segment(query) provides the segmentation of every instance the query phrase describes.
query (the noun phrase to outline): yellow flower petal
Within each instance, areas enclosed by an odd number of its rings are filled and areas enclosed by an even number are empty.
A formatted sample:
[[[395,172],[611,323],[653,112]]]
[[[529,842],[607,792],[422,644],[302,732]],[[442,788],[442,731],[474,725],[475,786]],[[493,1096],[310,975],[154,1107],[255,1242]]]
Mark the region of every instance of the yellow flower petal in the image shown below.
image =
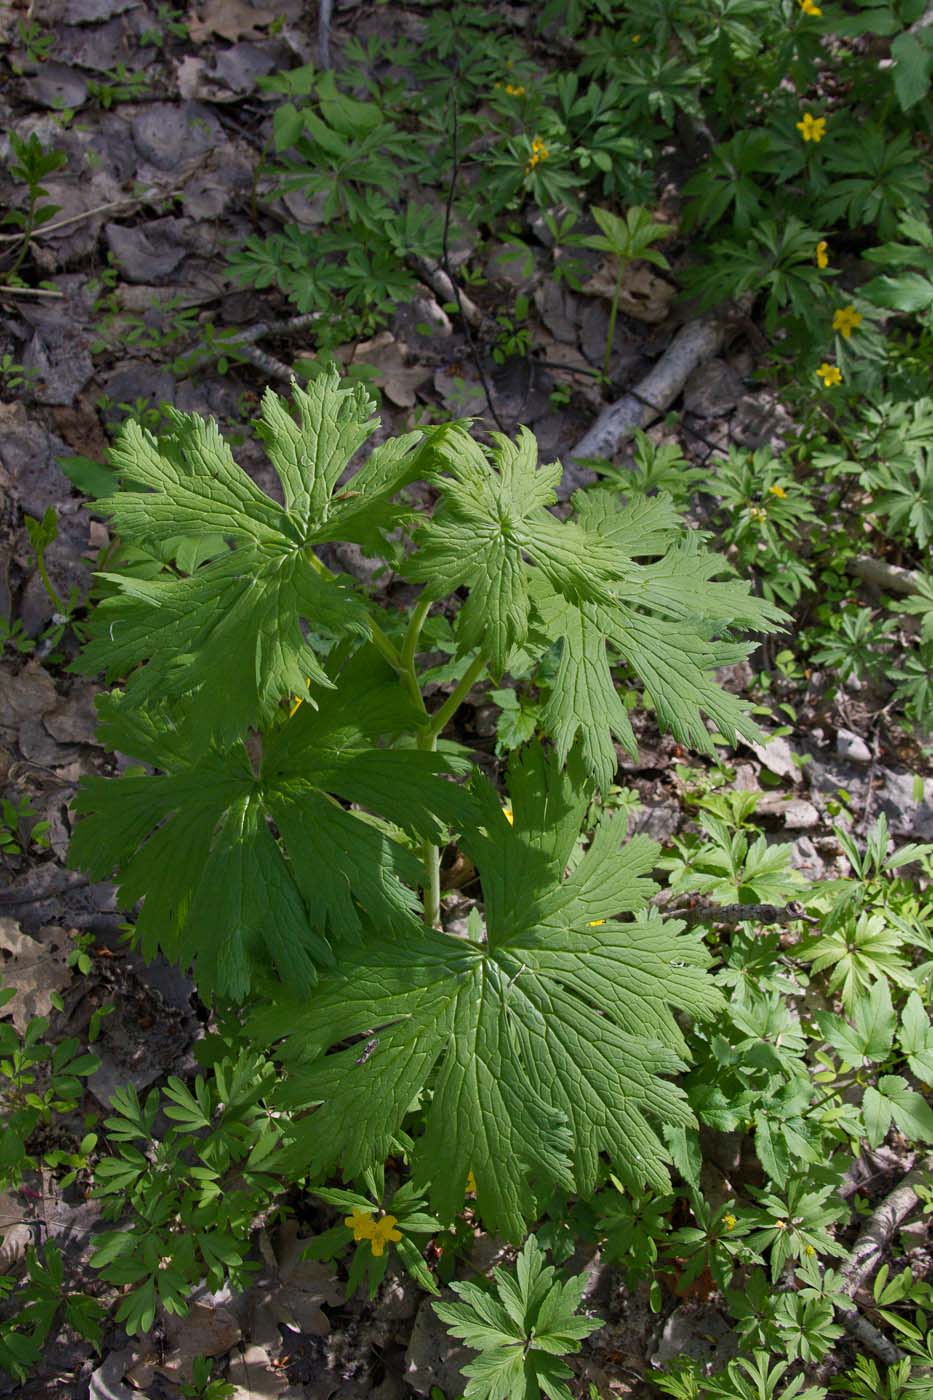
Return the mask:
[[[854,305],[850,304],[848,306],[836,309],[833,318],[832,329],[839,332],[844,338],[848,339],[856,328],[860,325],[863,318],[855,309]]]
[[[825,269],[828,265],[828,244],[826,240],[820,240],[816,246],[815,255],[816,262],[819,269]]]
[[[372,1239],[377,1228],[372,1211],[354,1207],[351,1216],[345,1217],[344,1224],[353,1231],[354,1241],[360,1241],[366,1239]]]

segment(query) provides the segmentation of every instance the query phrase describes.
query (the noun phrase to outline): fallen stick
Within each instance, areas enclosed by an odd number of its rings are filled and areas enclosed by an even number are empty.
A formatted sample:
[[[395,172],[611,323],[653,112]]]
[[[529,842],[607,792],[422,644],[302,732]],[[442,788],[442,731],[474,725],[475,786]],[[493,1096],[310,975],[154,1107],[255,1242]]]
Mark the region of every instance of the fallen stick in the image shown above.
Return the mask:
[[[919,1199],[917,1188],[930,1182],[933,1177],[933,1156],[927,1156],[919,1165],[912,1169],[878,1206],[864,1225],[840,1274],[842,1289],[851,1299],[867,1281],[881,1262],[881,1258],[895,1231],[916,1206]],[[886,1365],[893,1365],[903,1357],[903,1352],[861,1315],[855,1305],[848,1309],[837,1305],[839,1320],[854,1339],[860,1342]],[[816,1371],[815,1378],[821,1384],[830,1374],[830,1367],[825,1360]]]
[[[846,570],[862,581],[885,591],[907,597],[921,590],[921,578],[914,571],[879,560],[869,556],[859,556],[848,561]]]
[[[566,499],[577,489],[597,480],[596,474],[584,464],[587,459],[612,458],[637,428],[644,428],[664,413],[679,395],[693,371],[720,350],[727,332],[727,325],[719,318],[707,317],[686,324],[676,334],[669,347],[634,392],[627,393],[603,410],[593,425],[564,459],[564,476],[557,490],[561,499]]]
[[[449,303],[457,303],[465,321],[475,329],[494,328],[494,322],[484,314],[468,295],[455,286],[451,278],[444,269],[431,263],[427,260],[413,255],[408,259],[414,269],[436,295]]]
[[[689,928],[699,924],[736,924],[746,922],[753,922],[764,925],[787,925],[799,921],[818,923],[817,918],[807,915],[801,903],[793,901],[785,906],[777,906],[769,904],[735,904],[719,906],[705,902],[696,906],[683,908],[664,906],[664,917],[684,921]]]
[[[57,299],[64,299],[64,293],[56,289],[33,288],[4,286],[0,285],[0,296],[24,296]]]

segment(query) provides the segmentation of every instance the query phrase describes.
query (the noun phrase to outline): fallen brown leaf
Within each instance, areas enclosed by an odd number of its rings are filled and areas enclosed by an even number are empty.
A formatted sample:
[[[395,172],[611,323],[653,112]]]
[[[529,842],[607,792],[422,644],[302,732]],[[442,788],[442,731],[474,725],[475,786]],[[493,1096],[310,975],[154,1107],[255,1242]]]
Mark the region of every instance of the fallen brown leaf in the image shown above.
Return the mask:
[[[199,43],[215,35],[234,42],[243,37],[254,38],[259,37],[261,31],[279,16],[277,11],[254,7],[240,0],[206,0],[199,15],[192,10],[187,19],[188,31],[193,42]]]

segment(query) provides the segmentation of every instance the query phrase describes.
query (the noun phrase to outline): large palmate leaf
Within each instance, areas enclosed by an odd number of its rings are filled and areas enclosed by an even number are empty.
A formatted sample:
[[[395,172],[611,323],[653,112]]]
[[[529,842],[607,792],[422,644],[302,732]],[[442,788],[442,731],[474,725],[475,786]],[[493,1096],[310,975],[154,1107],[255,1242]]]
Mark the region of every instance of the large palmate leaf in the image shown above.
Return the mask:
[[[635,742],[629,718],[616,692],[610,662],[621,658],[644,684],[660,722],[684,743],[707,752],[713,747],[704,716],[728,739],[760,737],[746,704],[720,687],[713,672],[746,656],[753,644],[724,640],[721,635],[728,628],[774,630],[784,618],[779,609],[751,594],[749,584],[733,579],[716,580],[730,568],[721,557],[700,549],[691,535],[672,542],[670,503],[663,496],[623,506],[611,492],[601,491],[574,496],[575,511],[587,533],[615,550],[615,580],[607,586],[608,599],[572,601],[540,573],[530,584],[535,624],[544,640],[562,639],[558,671],[544,714],[544,725],[565,757],[579,734],[586,766],[604,789],[616,772],[615,738],[634,754]],[[636,562],[660,554],[654,563]]]
[[[604,541],[575,524],[559,521],[546,508],[557,500],[555,488],[561,477],[560,463],[538,467],[536,438],[525,428],[520,429],[517,444],[497,433],[491,458],[463,427],[454,426],[436,448],[446,471],[437,477],[442,493],[441,505],[419,534],[419,550],[405,570],[411,578],[424,582],[431,597],[441,598],[464,585],[471,591],[458,620],[461,649],[483,647],[497,673],[504,671],[510,650],[526,641],[529,621],[529,578],[539,571],[560,596],[576,601],[606,599],[606,583],[615,576],[615,552]]]
[[[118,695],[102,702],[101,740],[161,771],[84,781],[75,804],[79,817],[69,859],[98,879],[118,871],[120,903],[125,909],[144,899],[135,932],[147,957],[161,949],[169,959],[194,966],[202,993],[244,998],[254,978],[274,974],[293,991],[306,993],[340,941],[359,936],[367,921],[416,930],[420,906],[413,888],[421,877],[420,865],[403,845],[345,804],[351,802],[422,838],[438,839],[446,821],[463,819],[465,793],[440,775],[458,770],[455,761],[430,754],[372,748],[372,735],[410,722],[405,695],[368,648],[344,669],[337,688],[325,694],[317,711],[306,704],[267,737],[258,764],[239,742],[225,749],[191,745],[191,717],[167,706],[148,712],[133,709]],[[350,712],[348,697],[366,685],[368,702]]]
[[[319,1105],[296,1129],[287,1166],[324,1175],[339,1164],[349,1177],[384,1159],[414,1099],[430,1086],[424,1130],[414,1146],[415,1177],[429,1186],[434,1209],[448,1219],[461,1207],[467,1172],[475,1174],[479,1208],[489,1226],[515,1237],[536,1207],[529,1175],[585,1193],[595,1188],[600,1153],[606,1153],[625,1182],[664,1189],[668,1183],[660,1126],[691,1122],[683,1094],[664,1077],[678,1072],[686,1051],[674,1011],[702,1014],[715,1008],[719,998],[703,971],[707,958],[697,938],[653,915],[619,923],[614,916],[642,908],[654,886],[646,877],[658,848],[645,837],[623,844],[624,820],[607,823],[569,875],[565,876],[587,800],[587,785],[576,751],[564,772],[537,747],[512,764],[510,794],[515,825],[508,824],[493,789],[480,780],[473,787],[479,813],[461,842],[482,872],[486,902],[486,938],[463,939],[428,930],[379,929],[342,952],[339,968],[324,975],[309,1003],[259,1017],[255,1028],[278,1040],[286,1018],[292,1031],[283,1053],[291,1069],[282,1095],[291,1108]],[[349,1041],[366,1036],[366,1054]]]
[[[292,391],[292,411],[271,389],[264,395],[258,428],[283,489],[284,507],[262,492],[234,460],[215,423],[168,409],[171,432],[158,439],[131,420],[124,427],[109,460],[121,479],[121,489],[98,504],[123,541],[154,550],[184,538],[220,537],[230,548],[186,577],[164,573],[148,582],[113,573],[104,575],[119,591],[96,607],[92,640],[78,664],[86,672],[104,671],[110,679],[128,678],[125,702],[132,705],[193,694],[194,738],[202,747],[210,738],[226,744],[272,717],[283,695],[304,693],[307,680],[325,688],[330,683],[313,647],[313,632],[330,637],[368,633],[367,608],[345,580],[329,578],[313,555],[313,545],[336,539],[354,542],[371,552],[402,513],[393,499],[401,487],[425,472],[429,440],[414,432],[380,445],[341,490],[335,490],[352,456],[377,427],[371,400],[361,386],[343,387],[336,372]]]

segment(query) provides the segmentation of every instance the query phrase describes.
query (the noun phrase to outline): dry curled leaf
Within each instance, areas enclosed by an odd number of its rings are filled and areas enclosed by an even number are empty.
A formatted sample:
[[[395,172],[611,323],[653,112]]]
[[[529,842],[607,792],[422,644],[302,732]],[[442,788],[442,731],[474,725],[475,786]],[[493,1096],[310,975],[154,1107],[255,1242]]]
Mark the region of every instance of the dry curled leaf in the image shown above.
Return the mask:
[[[391,403],[399,407],[412,407],[415,402],[415,390],[431,376],[431,367],[417,366],[405,367],[406,346],[396,340],[390,332],[384,331],[372,339],[357,346],[352,363],[366,363],[377,369],[376,382]]]
[[[240,0],[206,0],[199,15],[193,11],[187,19],[188,31],[191,39],[197,44],[214,35],[234,42],[243,37],[255,38],[260,36],[260,32],[278,17],[277,11],[252,6]]]
[[[288,1381],[282,1371],[273,1369],[271,1359],[266,1349],[254,1343],[232,1358],[228,1370],[228,1379],[234,1388],[229,1400],[274,1400],[288,1388]]]
[[[0,917],[0,986],[13,988],[16,994],[4,1010],[4,1014],[9,1014],[16,1029],[24,1033],[31,1018],[48,1015],[52,1009],[52,994],[61,992],[70,983],[72,972],[67,966],[68,939],[66,931],[56,926],[47,925],[40,928],[34,938],[24,934],[16,921],[8,917]]]
[[[164,1359],[155,1368],[160,1374],[173,1381],[187,1383],[192,1380],[192,1362],[198,1356],[216,1357],[225,1355],[240,1340],[241,1332],[236,1319],[227,1308],[197,1302],[183,1318],[168,1314],[165,1321],[165,1332],[170,1348]]]
[[[334,1304],[342,1300],[342,1294],[329,1264],[301,1258],[309,1239],[299,1237],[297,1222],[288,1220],[276,1233],[273,1245],[264,1231],[260,1238],[261,1251],[274,1276],[272,1282],[255,1290],[251,1336],[256,1346],[268,1348],[279,1343],[279,1324],[307,1335],[326,1336],[330,1329],[330,1321],[321,1308],[322,1303]]]
[[[652,324],[661,323],[667,316],[671,302],[676,294],[676,288],[659,275],[645,262],[635,261],[628,264],[623,273],[619,304],[620,310],[635,319]],[[584,293],[612,300],[615,294],[618,262],[612,257],[601,262],[594,275],[580,288]]]

